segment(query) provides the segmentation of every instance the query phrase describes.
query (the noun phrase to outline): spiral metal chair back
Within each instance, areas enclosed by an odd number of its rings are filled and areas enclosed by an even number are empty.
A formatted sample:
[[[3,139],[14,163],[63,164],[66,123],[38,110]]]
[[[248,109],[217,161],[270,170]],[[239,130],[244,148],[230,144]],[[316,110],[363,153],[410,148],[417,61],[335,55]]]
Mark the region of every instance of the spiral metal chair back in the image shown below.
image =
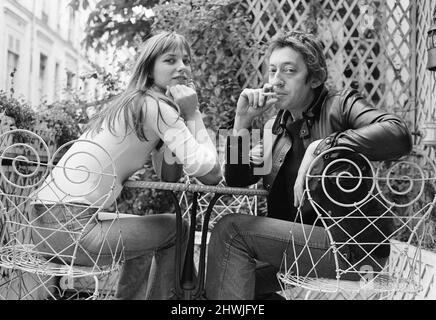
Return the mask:
[[[0,152],[1,168],[0,195],[1,231],[0,264],[3,276],[0,285],[0,299],[66,299],[99,298],[109,297],[113,290],[110,286],[115,285],[104,278],[117,269],[122,258],[123,249],[121,236],[110,244],[104,241],[96,252],[88,252],[81,242],[90,225],[112,198],[115,185],[115,170],[113,162],[107,151],[97,144],[86,140],[76,140],[63,145],[52,156],[44,140],[36,134],[26,130],[13,130],[0,135]],[[74,279],[83,279],[91,276],[91,281],[83,280],[81,288],[75,288]],[[106,193],[97,193],[100,183],[110,186]],[[52,196],[49,203],[40,195],[49,192]],[[87,145],[83,150],[93,150],[88,152],[81,152],[77,147]],[[33,209],[38,203],[41,209],[36,214]],[[41,220],[53,222],[49,225],[40,224]],[[82,202],[74,211],[70,208]],[[87,206],[83,205],[85,198],[89,200]],[[61,210],[54,210],[54,205],[60,206]],[[87,214],[90,219],[80,219]],[[87,257],[76,260],[79,255]],[[60,163],[54,163],[61,158]]]
[[[286,298],[295,298],[294,292],[296,288],[304,289],[308,298],[310,294],[317,293],[324,297],[328,294],[341,294],[341,298],[374,299],[393,299],[403,293],[415,293],[420,291],[421,247],[425,239],[427,221],[435,205],[435,183],[436,171],[435,164],[421,152],[414,150],[411,154],[394,161],[371,162],[366,157],[347,148],[337,147],[324,152],[313,161],[306,177],[305,197],[318,215],[313,227],[322,226],[328,235],[329,249],[322,257],[318,257],[310,252],[309,243],[312,229],[297,222],[294,227],[304,229],[306,246],[299,252],[294,252],[292,258],[285,252],[281,270],[277,275]],[[333,254],[335,266],[335,274],[329,278],[319,276],[322,258]],[[303,262],[302,255],[309,253],[311,263],[307,267],[307,259]],[[291,229],[290,236],[290,245],[295,247]],[[295,220],[302,221],[300,216]],[[298,211],[301,215],[301,205]],[[380,258],[390,256],[390,259]],[[302,263],[306,264],[303,269]]]

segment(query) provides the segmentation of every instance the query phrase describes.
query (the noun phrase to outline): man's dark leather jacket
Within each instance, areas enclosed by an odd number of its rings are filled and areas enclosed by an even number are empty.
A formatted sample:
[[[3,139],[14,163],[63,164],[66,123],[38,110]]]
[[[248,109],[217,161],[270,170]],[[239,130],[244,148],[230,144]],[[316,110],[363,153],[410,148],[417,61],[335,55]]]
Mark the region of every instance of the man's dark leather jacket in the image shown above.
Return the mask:
[[[315,151],[315,156],[328,149],[337,146],[348,147],[374,161],[395,159],[409,153],[412,148],[412,140],[411,135],[404,121],[396,116],[377,109],[372,106],[355,90],[329,91],[323,87],[318,90],[318,97],[308,110],[303,114],[304,122],[300,131],[300,136],[303,140],[305,148],[312,142],[319,139],[323,139]],[[264,128],[263,155],[262,162],[252,160],[260,158],[242,154],[251,147],[241,145],[249,143],[248,139],[243,139],[239,137],[231,137],[227,139],[225,174],[226,183],[230,186],[244,187],[256,183],[262,176],[265,189],[271,190],[278,172],[284,161],[286,155],[292,146],[292,142],[283,125],[288,112],[281,110],[278,114],[267,122]],[[260,174],[255,172],[261,165],[265,168]],[[236,153],[238,161],[234,163]],[[245,163],[242,159],[249,159]],[[269,197],[275,196],[270,193]],[[271,137],[269,140],[264,137]]]

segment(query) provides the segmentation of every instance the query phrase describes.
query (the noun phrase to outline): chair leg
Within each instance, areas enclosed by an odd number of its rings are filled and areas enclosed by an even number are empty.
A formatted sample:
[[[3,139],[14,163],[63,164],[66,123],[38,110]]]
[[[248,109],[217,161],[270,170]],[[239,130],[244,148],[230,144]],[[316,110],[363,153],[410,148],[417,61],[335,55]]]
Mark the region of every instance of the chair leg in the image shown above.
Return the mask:
[[[99,281],[98,277],[94,275],[93,278],[94,278],[95,288],[94,292],[92,296],[92,300],[97,300],[99,296]]]
[[[309,299],[312,292],[311,290],[307,290],[306,294],[305,295],[304,300],[311,300]]]

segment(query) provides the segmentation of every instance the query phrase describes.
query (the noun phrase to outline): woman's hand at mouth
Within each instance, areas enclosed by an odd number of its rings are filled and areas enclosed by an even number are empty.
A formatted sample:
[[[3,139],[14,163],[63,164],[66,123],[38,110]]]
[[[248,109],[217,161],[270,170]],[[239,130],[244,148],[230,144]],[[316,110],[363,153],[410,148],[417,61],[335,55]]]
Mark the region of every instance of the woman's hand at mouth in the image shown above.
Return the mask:
[[[178,84],[174,86],[167,86],[166,95],[174,100],[174,102],[178,105],[180,109],[180,113],[186,122],[193,117],[198,110],[199,104],[197,95],[195,90],[190,86]]]

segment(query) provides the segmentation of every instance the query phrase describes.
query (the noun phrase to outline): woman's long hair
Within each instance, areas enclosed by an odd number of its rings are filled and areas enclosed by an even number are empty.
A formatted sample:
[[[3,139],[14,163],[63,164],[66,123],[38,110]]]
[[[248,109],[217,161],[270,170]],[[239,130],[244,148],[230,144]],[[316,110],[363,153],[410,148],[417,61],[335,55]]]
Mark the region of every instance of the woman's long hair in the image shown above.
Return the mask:
[[[159,105],[159,100],[162,100],[179,111],[178,106],[170,99],[163,94],[155,90],[151,89],[154,83],[152,78],[152,74],[155,62],[157,58],[167,52],[179,49],[185,50],[190,58],[191,54],[189,44],[183,36],[176,33],[162,32],[147,39],[144,43],[140,54],[134,68],[126,90],[111,102],[109,106],[94,116],[91,120],[87,130],[94,132],[98,131],[104,123],[107,123],[109,131],[116,136],[115,128],[115,124],[123,113],[125,124],[125,136],[132,129],[141,141],[147,141],[144,130],[144,126],[147,109],[145,96],[149,96],[157,101],[158,107],[158,122],[162,117]]]

